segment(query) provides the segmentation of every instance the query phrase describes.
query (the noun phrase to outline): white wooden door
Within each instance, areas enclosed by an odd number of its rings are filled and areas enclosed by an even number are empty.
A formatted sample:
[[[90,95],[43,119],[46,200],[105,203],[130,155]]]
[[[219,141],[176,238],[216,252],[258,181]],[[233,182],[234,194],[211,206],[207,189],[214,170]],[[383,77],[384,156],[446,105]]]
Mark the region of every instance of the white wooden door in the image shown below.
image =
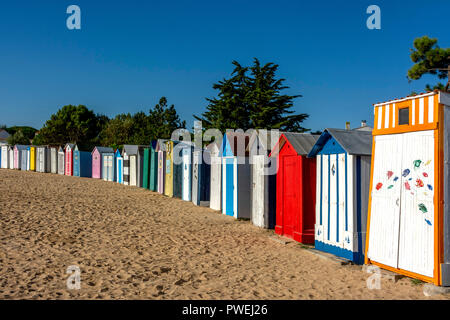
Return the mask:
[[[430,277],[434,275],[434,154],[434,131],[423,131],[402,134],[376,137],[371,213],[368,257],[377,262]]]
[[[197,151],[193,153],[192,166],[192,195],[191,195],[193,204],[197,204],[198,203],[199,195],[199,185],[200,183],[198,174],[199,164],[201,161],[202,153]]]
[[[133,155],[129,157],[130,165],[130,184],[131,186],[135,186],[137,185],[136,166],[136,156]]]
[[[221,158],[216,156],[211,156],[211,170],[210,193],[210,208],[217,210],[221,210],[221,169],[222,171],[221,164]]]
[[[183,176],[182,199],[186,201],[190,201],[191,189],[190,191],[191,186],[190,179],[190,164],[191,160],[190,157],[190,153],[188,154],[183,154],[182,158],[183,170]]]
[[[254,156],[253,155],[252,175],[252,223],[259,227],[264,227],[264,165],[265,155],[258,155]]]
[[[403,135],[402,146],[404,151],[402,154],[402,171],[406,174],[403,174],[402,179],[400,226],[398,267],[405,270],[424,275],[433,278],[434,264],[434,166],[434,131],[410,132]]]
[[[373,166],[373,173],[371,203],[370,232],[369,241],[368,258],[375,261],[391,267],[398,268],[398,262],[399,233],[400,221],[400,202],[402,178],[402,154],[403,150],[402,135],[384,135],[375,137],[375,154]]]

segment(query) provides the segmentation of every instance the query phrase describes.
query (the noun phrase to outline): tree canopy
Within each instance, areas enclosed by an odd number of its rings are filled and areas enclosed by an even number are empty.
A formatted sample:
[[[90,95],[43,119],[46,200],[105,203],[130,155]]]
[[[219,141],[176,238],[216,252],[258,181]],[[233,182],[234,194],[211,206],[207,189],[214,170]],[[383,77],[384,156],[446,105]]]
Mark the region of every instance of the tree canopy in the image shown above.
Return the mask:
[[[279,65],[272,63],[266,63],[263,67],[256,57],[251,67],[244,67],[236,61],[232,62],[234,68],[229,79],[224,79],[213,85],[213,89],[218,90],[217,97],[206,99],[208,103],[206,110],[201,116],[193,116],[198,120],[202,120],[204,129],[215,128],[223,132],[227,129],[241,129],[246,130],[252,128],[278,129],[284,131],[304,132],[309,130],[302,127],[302,122],[309,117],[304,113],[296,114],[292,109],[294,100],[302,95],[292,95],[282,94],[282,91],[290,87],[283,85],[285,78],[278,79],[276,75]]]
[[[15,144],[24,145],[30,145],[30,138],[25,135],[23,131],[19,129],[14,132],[14,134],[12,134],[8,137],[8,141],[7,139],[9,145],[17,145]]]
[[[430,38],[426,36],[415,39],[413,43],[414,47],[411,51],[410,57],[414,64],[408,71],[408,78],[410,81],[419,79],[426,74],[436,75],[439,79],[446,79],[450,71],[450,48],[443,49],[438,46],[436,38]],[[426,91],[431,91],[435,89],[444,90],[448,90],[448,83],[446,89],[444,84],[440,82],[431,87],[428,83],[426,86]]]
[[[153,140],[160,138],[169,139],[173,131],[180,128],[185,128],[186,124],[185,121],[181,121],[173,104],[168,106],[166,97],[161,97],[158,104],[156,104],[154,108],[150,109],[148,115],[143,112],[138,112],[133,115],[129,114],[118,114],[115,118],[111,119],[100,134],[102,145],[109,146],[117,148],[125,144],[148,145]]]
[[[57,113],[52,115],[50,119],[45,124],[33,141],[34,144],[50,144],[63,145],[66,143],[76,143],[82,148],[91,148],[96,144],[98,144],[98,138],[101,131],[108,120],[106,116],[96,114],[83,105],[73,106],[75,105],[66,105],[57,111]]]

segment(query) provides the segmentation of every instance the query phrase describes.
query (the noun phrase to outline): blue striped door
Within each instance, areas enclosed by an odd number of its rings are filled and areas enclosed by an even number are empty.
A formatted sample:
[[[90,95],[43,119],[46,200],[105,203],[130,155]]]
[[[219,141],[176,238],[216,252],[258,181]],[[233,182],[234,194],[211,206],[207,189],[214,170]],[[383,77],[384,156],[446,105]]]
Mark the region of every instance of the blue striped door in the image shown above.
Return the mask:
[[[232,158],[230,159],[226,159],[226,214],[232,216],[234,216],[234,159]]]

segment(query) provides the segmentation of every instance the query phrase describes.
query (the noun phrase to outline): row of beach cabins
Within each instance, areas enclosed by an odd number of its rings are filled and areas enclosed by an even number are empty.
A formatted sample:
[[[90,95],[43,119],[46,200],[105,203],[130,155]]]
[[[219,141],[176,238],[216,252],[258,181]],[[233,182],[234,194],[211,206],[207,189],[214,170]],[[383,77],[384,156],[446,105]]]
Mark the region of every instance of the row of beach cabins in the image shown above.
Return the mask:
[[[64,147],[42,146],[2,146],[0,167],[5,168],[45,172],[71,176],[96,178],[142,188],[211,208],[235,218],[249,219],[256,226],[275,230],[277,234],[288,237],[305,244],[314,244],[315,249],[333,254],[357,264],[370,264],[411,277],[443,286],[450,286],[450,163],[450,94],[438,91],[374,104],[374,129],[364,125],[356,129],[325,129],[321,135],[301,133],[276,133],[258,129],[251,133],[226,132],[221,141],[214,142],[203,148],[196,148],[193,143],[159,139],[146,146],[125,145],[122,151],[106,147],[95,147],[92,152],[81,151],[75,144],[68,143]]]

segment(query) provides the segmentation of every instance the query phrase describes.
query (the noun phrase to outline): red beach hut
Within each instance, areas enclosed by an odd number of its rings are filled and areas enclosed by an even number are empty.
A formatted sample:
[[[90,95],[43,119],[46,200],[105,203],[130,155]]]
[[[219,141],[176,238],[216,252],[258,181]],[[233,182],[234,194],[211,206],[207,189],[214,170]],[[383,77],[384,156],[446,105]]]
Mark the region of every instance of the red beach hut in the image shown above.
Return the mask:
[[[65,146],[65,175],[68,176],[73,176],[73,151],[75,148],[75,144],[67,143]]]
[[[277,157],[278,169],[277,177],[276,212],[276,218],[275,233],[288,237],[305,244],[314,244],[314,238],[316,185],[316,160],[307,158],[307,155],[314,145],[319,137],[318,135],[314,135],[301,133],[283,133],[271,153],[269,157]]]

